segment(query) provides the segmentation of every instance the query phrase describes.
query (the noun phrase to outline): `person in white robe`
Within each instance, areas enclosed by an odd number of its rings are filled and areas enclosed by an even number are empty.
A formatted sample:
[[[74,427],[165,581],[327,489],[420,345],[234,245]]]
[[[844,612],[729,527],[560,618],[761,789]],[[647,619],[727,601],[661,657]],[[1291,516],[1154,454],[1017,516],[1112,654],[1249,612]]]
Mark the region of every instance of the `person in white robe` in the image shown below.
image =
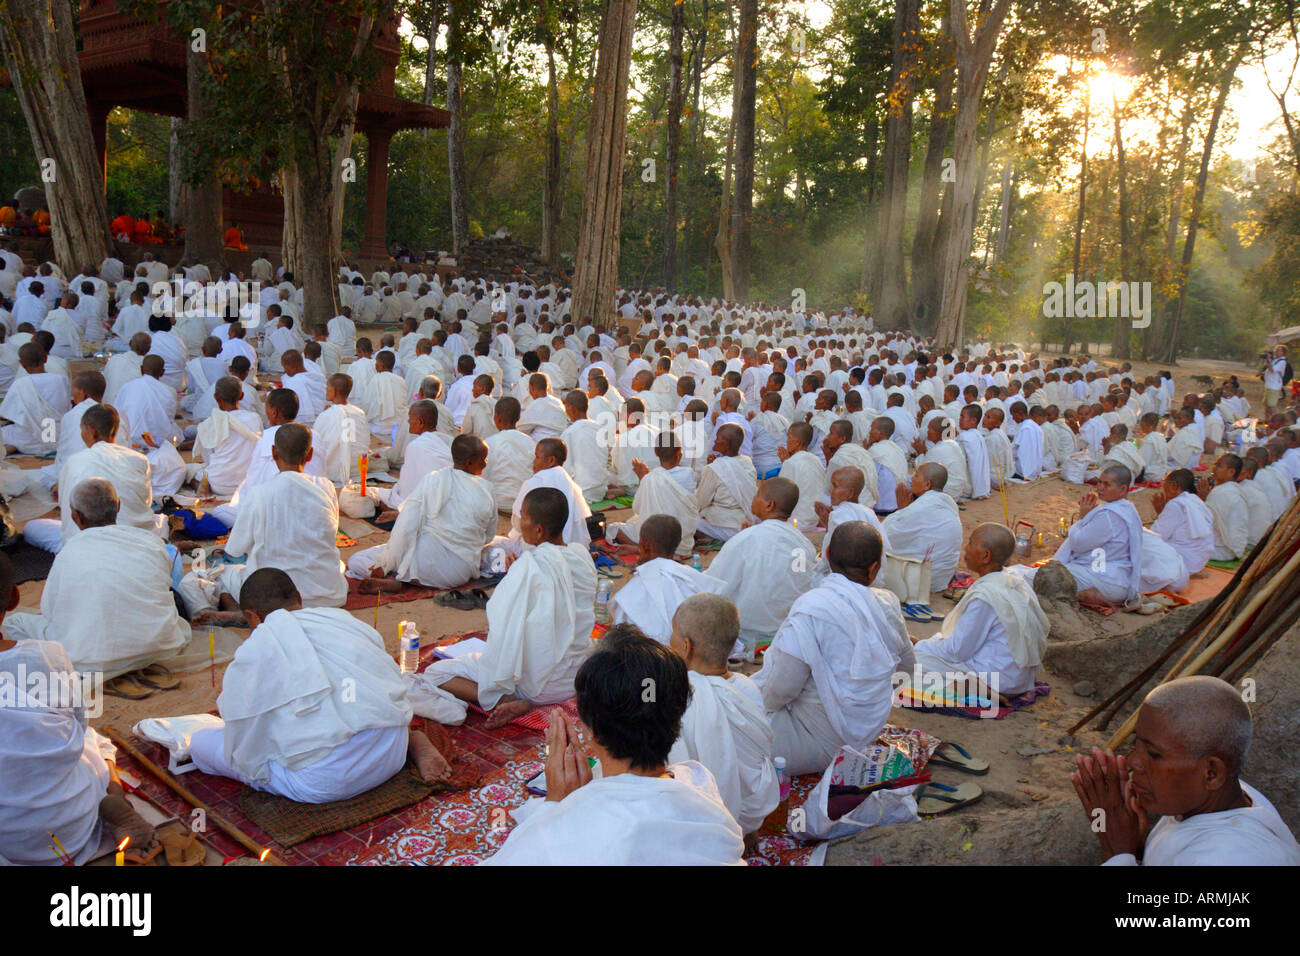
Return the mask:
[[[111,357],[104,367],[105,387],[104,401],[112,405],[116,400],[117,393],[124,384],[140,376],[143,358],[148,354],[151,339],[148,334],[143,332],[135,334],[130,340],[129,349]]]
[[[888,565],[889,541],[881,520],[872,508],[864,506],[860,500],[864,487],[861,470],[851,465],[830,472],[830,505],[819,502],[817,508],[819,523],[827,529],[822,541],[822,550],[815,572],[815,580],[818,584],[830,572],[826,552],[838,525],[853,521],[865,522],[875,529],[881,537],[885,551],[881,559],[880,580],[884,582]]]
[[[795,527],[810,532],[818,526],[815,505],[827,495],[827,477],[825,464],[809,451],[813,438],[813,427],[806,422],[796,422],[788,429],[786,443],[777,451],[782,461],[779,477],[790,481],[798,487],[798,503],[790,517]]]
[[[755,647],[775,634],[793,603],[811,586],[817,555],[808,540],[789,519],[798,505],[799,489],[791,480],[778,477],[767,481],[757,491],[751,503],[751,511],[756,523],[728,540],[709,566],[709,574],[725,583],[723,594],[732,599],[741,610],[741,640],[746,657],[752,659]]]
[[[1016,425],[1016,432],[1012,447],[1014,473],[1028,481],[1036,480],[1043,470],[1043,462],[1045,449],[1042,429],[1029,415],[1028,407],[1022,402],[1013,402],[1009,410],[1012,418]]]
[[[326,382],[323,375],[312,373],[306,370],[302,354],[296,350],[288,350],[281,355],[281,361],[284,367],[281,379],[282,387],[292,389],[299,398],[299,411],[297,419],[300,423],[311,427],[327,403],[326,394]],[[405,387],[403,381],[402,388],[403,401],[405,398]],[[377,381],[371,384],[373,389],[379,387]]]
[[[68,292],[62,297],[61,307],[51,310],[40,323],[39,330],[47,331],[55,337],[55,343],[49,354],[70,360],[81,358],[82,340],[82,325],[74,314],[79,297],[75,292]]]
[[[761,401],[761,410],[751,419],[754,463],[757,471],[765,476],[774,471],[779,472],[782,463],[778,453],[779,447],[784,444],[791,422],[784,416],[780,414],[781,396],[778,391],[765,391]]]
[[[956,440],[945,436],[951,433],[951,425],[945,417],[940,417],[930,420],[925,451],[916,458],[916,467],[929,463],[938,464],[944,468],[948,476],[943,492],[955,500],[969,497],[972,489],[964,452]]]
[[[489,712],[488,729],[502,726],[536,706],[565,701],[574,694],[574,679],[589,649],[594,622],[596,571],[585,544],[563,542],[570,515],[565,495],[556,488],[539,487],[526,493],[521,504],[521,540],[528,547],[511,564],[487,603],[488,633],[486,651],[454,659],[435,661],[424,673],[425,682]]]
[[[1163,481],[1169,470],[1168,444],[1164,436],[1158,431],[1159,417],[1156,413],[1146,413],[1137,422],[1137,447],[1143,463],[1142,475],[1145,481]]]
[[[657,426],[663,419],[650,416],[642,398],[634,397],[627,400],[622,407],[622,420],[615,429],[610,450],[609,484],[624,488],[625,493],[633,492],[640,479],[634,461],[648,461],[653,453],[659,430]]]
[[[194,477],[206,483],[212,494],[221,497],[233,495],[247,475],[254,451],[262,433],[261,420],[256,413],[239,409],[238,404],[243,391],[238,379],[228,376],[217,380],[213,387],[217,405],[197,429],[194,450],[195,461],[203,463],[202,467],[194,469]]]
[[[189,360],[189,354],[186,345],[172,329],[172,323],[166,316],[154,315],[149,319],[150,337],[149,355],[160,357],[163,363],[163,370],[160,376],[162,383],[175,392],[182,392],[186,387],[185,370]]]
[[[559,436],[564,442],[568,452],[565,467],[589,503],[605,499],[609,481],[609,455],[611,431],[588,417],[588,398],[583,391],[571,390],[564,396],[563,405],[570,423]]]
[[[1015,472],[1014,454],[1011,443],[1003,429],[1004,415],[1000,408],[991,408],[985,414],[982,423],[990,464],[991,484],[994,489],[1003,487]]]
[[[1101,459],[1101,468],[1106,467],[1111,464],[1120,464],[1127,468],[1134,475],[1136,480],[1144,477],[1145,460],[1136,444],[1128,440],[1127,427],[1122,424],[1117,424],[1112,427],[1108,436],[1103,445],[1103,453]]]
[[[940,633],[914,644],[917,668],[923,673],[943,674],[943,684],[956,683],[981,694],[986,687],[993,699],[1000,695],[1014,697],[1032,690],[1046,644],[1049,623],[1030,585],[1021,578],[1004,573],[1003,568],[1014,552],[1015,541],[1010,531],[1002,525],[986,523],[973,528],[963,554],[964,564],[977,579],[945,617]]]
[[[1173,421],[1177,430],[1167,444],[1168,468],[1194,469],[1199,464],[1203,450],[1203,440],[1195,425],[1193,413],[1190,408],[1182,407],[1173,414]]]
[[[873,420],[869,433],[867,450],[878,466],[888,469],[898,485],[905,484],[908,479],[908,470],[907,459],[903,451],[892,439],[894,426],[892,419],[881,416]]]
[[[41,483],[48,489],[53,487],[57,482],[59,472],[68,458],[87,447],[81,437],[81,420],[86,410],[102,402],[105,383],[102,375],[95,371],[84,371],[76,374],[71,381],[72,408],[63,415],[58,424],[58,445],[53,464],[40,467]],[[124,429],[119,428],[117,439],[121,444],[125,442]]]
[[[796,775],[824,771],[843,744],[860,749],[872,745],[888,720],[894,696],[894,675],[914,671],[915,660],[897,597],[873,586],[884,551],[878,534],[866,524],[852,522],[838,527],[828,557],[831,573],[820,585],[799,598],[790,609],[764,656],[762,669],[754,676],[774,731],[773,755],[785,758],[787,774]]]
[[[987,445],[978,429],[983,415],[979,405],[963,406],[959,414],[956,439],[964,454],[970,488],[970,497],[977,500],[989,497],[992,488],[991,471]]]
[[[516,428],[521,413],[518,400],[511,396],[504,396],[496,401],[494,408],[495,433],[485,439],[488,452],[487,466],[482,476],[492,485],[496,505],[499,511],[510,511],[524,482],[532,476],[536,442]]]
[[[191,757],[200,771],[238,780],[253,788],[302,803],[321,804],[344,800],[373,789],[400,771],[410,754],[421,777],[431,782],[445,777],[450,767],[425,736],[409,727],[413,713],[400,672],[378,633],[340,608],[307,607],[287,573],[269,566],[251,574],[241,590],[240,605],[254,632],[240,646],[225,673],[217,707],[223,725],[196,731],[191,738]]]
[[[699,517],[697,533],[706,538],[727,541],[754,522],[749,506],[757,492],[757,474],[751,459],[738,453],[745,435],[739,426],[732,424],[719,428],[715,436],[711,458],[700,473],[695,495]]]
[[[1140,592],[1148,595],[1161,590],[1176,592],[1186,589],[1189,581],[1187,566],[1180,553],[1153,530],[1144,528],[1142,535],[1141,573]]]
[[[1241,471],[1241,459],[1232,453],[1219,457],[1213,468],[1213,487],[1205,477],[1197,481],[1197,493],[1205,503],[1213,517],[1214,535],[1214,548],[1210,560],[1231,561],[1244,557],[1247,549],[1249,517],[1247,505],[1237,480]]]
[[[1252,458],[1245,456],[1242,460],[1242,469],[1237,483],[1246,504],[1248,517],[1246,543],[1247,549],[1253,549],[1264,536],[1272,522],[1271,511],[1272,507],[1267,493],[1262,485],[1255,478],[1258,471],[1258,463]]]
[[[182,439],[182,433],[175,421],[178,404],[177,392],[163,382],[163,360],[156,353],[145,357],[142,363],[140,376],[122,386],[116,397],[116,405],[130,426],[129,439],[133,448],[156,449],[163,443],[179,443]]]
[[[533,474],[520,485],[519,491],[511,506],[511,527],[508,535],[497,535],[483,551],[481,569],[486,574],[504,571],[511,555],[518,555],[529,548],[523,534],[523,503],[529,493],[538,488],[550,488],[561,492],[569,503],[562,538],[565,545],[576,543],[585,547],[590,544],[590,531],[586,522],[592,513],[579,487],[563,467],[568,451],[560,438],[544,438],[535,445],[532,464]]]
[[[336,316],[330,319],[327,324],[328,341],[338,347],[343,361],[350,362],[356,358],[356,327],[351,317],[351,308],[345,305]]]
[[[613,596],[610,603],[612,621],[616,624],[632,623],[648,636],[662,643],[668,643],[673,626],[673,616],[684,600],[697,593],[717,593],[724,585],[719,579],[678,562],[674,555],[683,536],[680,523],[672,515],[654,514],[643,521],[638,541],[638,562],[634,574]],[[725,648],[729,652],[735,640],[734,635]]]
[[[1097,491],[1085,494],[1080,500],[1076,521],[1070,526],[1065,539],[1052,558],[1066,566],[1075,579],[1080,597],[1112,604],[1123,604],[1137,597],[1140,589],[1142,524],[1136,509],[1127,497],[1132,481],[1131,471],[1120,465],[1110,465],[1099,473]],[[1017,565],[1012,571],[1032,580],[1034,569]]]
[[[406,417],[409,403],[405,380],[393,371],[393,354],[382,350],[375,358],[375,371],[368,381],[363,394],[364,405],[372,434],[390,441],[400,421]]]
[[[879,488],[876,463],[865,447],[853,441],[853,425],[848,419],[841,419],[831,424],[822,443],[822,449],[827,459],[825,473],[830,476],[839,469],[847,467],[856,469],[862,476],[863,486],[856,500],[866,508],[873,508],[879,499]]]
[[[693,476],[688,469],[680,467],[682,449],[673,432],[663,432],[658,436],[655,450],[660,466],[654,469],[639,460],[635,466],[641,479],[632,503],[632,516],[627,522],[611,521],[606,523],[605,536],[610,543],[637,544],[645,522],[655,516],[668,516],[678,523],[679,539],[674,548],[678,558],[688,558],[692,552],[699,520],[694,487],[688,485]]]
[[[947,589],[956,570],[964,539],[959,511],[954,499],[945,493],[947,473],[943,466],[933,463],[926,463],[917,468],[909,486],[896,489],[899,508],[884,518],[882,523],[890,544],[890,554],[919,561],[929,561],[931,565],[931,592]]]
[[[668,646],[686,662],[691,688],[691,700],[682,719],[681,732],[668,758],[673,762],[693,760],[703,764],[714,777],[722,801],[746,834],[756,831],[779,803],[779,782],[773,759],[774,736],[759,689],[748,676],[728,670],[728,654],[739,634],[739,613],[730,599],[711,593],[700,593],[684,599],[671,618]]]
[[[60,519],[33,519],[27,522],[23,531],[25,540],[34,546],[56,554],[80,530],[72,518],[70,492],[88,478],[106,478],[112,483],[119,500],[118,523],[144,529],[159,535],[165,527],[165,517],[152,511],[151,468],[145,456],[115,441],[119,428],[117,412],[111,406],[97,405],[85,410],[81,420],[81,438],[87,448],[70,456],[60,470],[58,486],[61,492],[67,489],[68,493],[59,495]]]
[[[128,862],[140,863],[160,850],[152,826],[142,819],[127,801],[115,764],[116,748],[88,725],[87,706],[94,701],[83,690],[85,682],[59,644],[46,641],[0,639],[0,683],[12,690],[5,707],[0,707],[0,768],[5,784],[0,790],[0,865],[55,866],[64,864],[65,853],[75,865],[84,865],[97,855],[104,835],[114,844],[128,835],[131,839],[123,854]],[[13,572],[8,557],[0,553],[0,617],[18,604],[18,589],[12,586]],[[56,834],[63,851],[55,849],[50,833]]]
[[[691,685],[685,663],[669,649],[627,628],[612,640],[607,637],[583,665],[576,678],[578,709],[584,728],[583,735],[564,711],[554,711],[547,733],[546,799],[531,802],[515,815],[524,817],[486,866],[553,865],[743,865],[743,829],[723,802],[712,773],[696,761],[670,763],[670,752],[689,702]],[[632,710],[617,695],[650,679],[658,689],[655,704]],[[602,774],[595,780],[585,757],[588,750],[598,763]],[[622,742],[638,741],[635,751]]]
[[[1150,527],[1157,534],[1181,556],[1188,575],[1200,573],[1214,553],[1214,517],[1205,503],[1196,493],[1194,476],[1187,469],[1175,469],[1166,475],[1162,488],[1153,494],[1151,502],[1157,516]]]
[[[62,645],[78,671],[101,672],[106,680],[167,659],[190,642],[190,626],[179,617],[171,592],[172,560],[157,531],[118,523],[120,503],[112,483],[104,478],[89,478],[63,490],[69,501],[69,512],[80,533],[68,540],[58,552],[41,594],[40,614],[12,614],[3,622],[6,635],[15,639],[53,641]]]
[[[377,516],[376,520],[386,522],[395,520],[397,510],[427,474],[453,466],[450,445],[437,430],[437,407],[427,399],[408,406],[408,427],[413,437],[405,449],[403,462],[397,482],[390,488],[376,488],[372,495],[388,510]]]
[[[71,382],[64,376],[45,371],[45,352],[36,342],[27,342],[19,348],[19,358],[22,368],[28,374],[19,376],[10,387],[0,405],[0,418],[8,422],[0,431],[5,447],[22,454],[41,455],[57,452],[58,442],[57,427],[61,418],[71,407]]]
[[[481,550],[494,538],[497,526],[497,510],[490,485],[481,477],[489,451],[480,438],[461,435],[451,443],[451,466],[426,474],[401,504],[390,538],[383,544],[355,552],[348,560],[347,576],[361,580],[361,593],[397,592],[405,582],[442,589],[460,587],[479,575]]]
[[[1160,684],[1148,694],[1137,714],[1135,749],[1127,756],[1097,749],[1076,756],[1076,769],[1070,780],[1090,821],[1104,814],[1108,825],[1096,831],[1104,861],[1107,866],[1300,866],[1300,845],[1269,800],[1240,778],[1253,733],[1251,713],[1238,688],[1214,676],[1190,676]],[[1148,829],[1150,820],[1159,816],[1159,821]]]
[[[228,373],[227,363],[218,357],[220,352],[220,341],[210,335],[204,341],[201,354],[190,360],[186,367],[187,389],[185,396],[181,400],[181,408],[188,412],[198,421],[204,420],[215,405],[211,397],[212,390],[217,380]]]
[[[242,555],[245,563],[197,569],[185,575],[177,588],[195,625],[246,626],[236,597],[249,575],[261,568],[279,568],[287,570],[306,607],[341,607],[348,593],[337,542],[339,510],[336,492],[329,479],[306,475],[302,471],[312,453],[312,432],[304,425],[289,422],[276,428],[272,453],[279,473],[244,494],[225,548],[227,555]]]
[[[312,427],[317,437],[317,453],[324,474],[337,485],[342,486],[351,479],[359,477],[359,460],[369,454],[370,435],[366,413],[362,408],[350,403],[353,382],[346,373],[335,373],[328,378],[326,384],[326,407],[317,417]]]
[[[461,434],[472,435],[485,439],[495,433],[495,400],[492,393],[495,387],[494,379],[489,375],[483,374],[475,377],[471,402],[461,423]]]
[[[528,393],[531,400],[525,408],[517,426],[520,431],[532,438],[535,442],[550,437],[559,437],[569,425],[569,419],[563,404],[559,398],[549,394],[549,383],[545,375],[534,374],[528,378]]]

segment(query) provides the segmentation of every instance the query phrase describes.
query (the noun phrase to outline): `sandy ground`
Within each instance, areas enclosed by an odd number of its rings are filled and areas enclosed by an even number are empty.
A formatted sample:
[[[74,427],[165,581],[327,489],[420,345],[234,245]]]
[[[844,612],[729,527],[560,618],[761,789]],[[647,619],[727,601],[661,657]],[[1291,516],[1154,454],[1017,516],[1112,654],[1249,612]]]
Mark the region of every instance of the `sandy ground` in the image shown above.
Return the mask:
[[[1057,741],[1094,701],[1076,696],[1066,682],[1054,681],[1051,696],[1036,703],[1030,712],[1019,712],[1001,721],[978,721],[898,710],[894,722],[923,729],[959,744],[993,764],[989,776],[976,778],[987,794],[983,803],[962,812],[973,816],[1010,806],[1023,806],[1053,794],[1072,793],[1068,779],[1074,757]],[[91,722],[98,727],[110,726],[124,735],[143,717],[200,713],[214,710],[225,666],[218,666],[215,689],[206,671],[185,675],[179,688],[138,701],[106,698],[103,716]],[[1043,537],[1029,561],[1049,557],[1061,540],[1060,520],[1073,514],[1084,489],[1052,477],[1008,489],[1005,517],[1030,522]],[[462,611],[443,608],[427,600],[385,605],[379,609],[377,626],[389,650],[396,655],[398,621],[415,621],[425,641],[487,628],[484,610]],[[1218,381],[1235,372],[1243,384],[1256,413],[1262,408],[1263,391],[1254,369],[1236,363],[1202,361],[1185,363],[1174,370],[1178,393],[1205,390],[1191,376],[1208,374]],[[967,503],[961,517],[967,531],[983,521],[1004,521],[1003,499],[995,493],[989,500]],[[1098,618],[1100,630],[1118,633],[1134,630],[1149,620],[1136,615],[1119,613],[1105,619]],[[44,582],[30,582],[20,586],[20,604],[26,607],[38,608]],[[1140,490],[1131,497],[1146,522],[1153,518],[1149,490]],[[344,551],[345,560],[352,551],[382,543],[386,533],[375,532]],[[909,632],[918,637],[933,635],[940,625],[909,623]],[[953,784],[969,777],[953,771],[936,771],[934,779]],[[375,624],[374,609],[352,611],[358,619]],[[932,607],[941,615],[953,605],[936,595]],[[1157,366],[1134,362],[1135,372],[1143,375],[1159,371]],[[10,459],[26,469],[44,464],[31,458]],[[630,511],[607,511],[608,520],[622,520]],[[1090,734],[1081,739],[1089,745],[1102,742],[1102,735]],[[701,557],[706,568],[715,553],[706,551]],[[501,532],[508,530],[508,518],[501,518]],[[615,591],[626,581],[626,577],[612,583]]]

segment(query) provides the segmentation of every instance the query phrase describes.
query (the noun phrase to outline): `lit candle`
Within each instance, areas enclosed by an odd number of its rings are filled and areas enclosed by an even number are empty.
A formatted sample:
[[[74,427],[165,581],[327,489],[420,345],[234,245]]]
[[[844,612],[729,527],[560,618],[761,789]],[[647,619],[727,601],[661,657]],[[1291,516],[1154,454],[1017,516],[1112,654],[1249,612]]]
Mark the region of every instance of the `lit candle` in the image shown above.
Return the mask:
[[[130,841],[130,837],[126,836],[117,846],[115,857],[115,865],[120,867],[125,865],[124,856],[124,852]]]
[[[210,674],[212,687],[215,687],[215,649],[214,632],[210,629],[208,634],[209,642],[210,664]]]
[[[261,852],[258,857],[259,862],[265,862],[269,856],[271,852],[270,848],[268,847]]]

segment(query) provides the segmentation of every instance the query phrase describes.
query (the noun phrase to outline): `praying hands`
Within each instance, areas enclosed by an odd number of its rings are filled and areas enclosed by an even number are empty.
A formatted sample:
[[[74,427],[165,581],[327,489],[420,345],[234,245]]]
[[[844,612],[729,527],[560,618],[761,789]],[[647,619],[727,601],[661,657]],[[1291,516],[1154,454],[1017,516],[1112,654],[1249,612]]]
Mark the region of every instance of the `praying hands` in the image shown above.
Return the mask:
[[[1117,756],[1113,751],[1094,748],[1091,756],[1080,754],[1076,757],[1077,770],[1071,775],[1071,781],[1089,818],[1090,825],[1098,837],[1103,855],[1107,859],[1119,854],[1137,854],[1142,849],[1149,820],[1131,789],[1128,764],[1125,756]]]
[[[1079,500],[1078,516],[1081,520],[1084,517],[1099,505],[1100,500],[1095,492],[1087,492]]]
[[[579,733],[567,713],[558,707],[553,709],[546,735],[547,751],[545,761],[545,777],[547,789],[546,801],[558,802],[577,789],[591,781],[593,777]]]

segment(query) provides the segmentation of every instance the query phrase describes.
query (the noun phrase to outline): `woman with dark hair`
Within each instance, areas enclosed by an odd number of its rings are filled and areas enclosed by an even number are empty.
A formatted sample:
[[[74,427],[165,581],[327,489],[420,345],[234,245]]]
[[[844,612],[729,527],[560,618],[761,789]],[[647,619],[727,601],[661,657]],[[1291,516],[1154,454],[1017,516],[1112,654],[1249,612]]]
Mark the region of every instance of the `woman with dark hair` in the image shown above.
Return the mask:
[[[613,626],[576,675],[575,686],[579,719],[577,724],[561,709],[554,710],[547,733],[546,801],[536,801],[518,813],[522,819],[501,850],[487,862],[498,865],[742,865],[743,840],[740,827],[723,805],[712,775],[698,762],[667,763],[691,694],[686,665],[680,657],[630,624]],[[600,774],[594,777],[587,755],[594,757]]]

